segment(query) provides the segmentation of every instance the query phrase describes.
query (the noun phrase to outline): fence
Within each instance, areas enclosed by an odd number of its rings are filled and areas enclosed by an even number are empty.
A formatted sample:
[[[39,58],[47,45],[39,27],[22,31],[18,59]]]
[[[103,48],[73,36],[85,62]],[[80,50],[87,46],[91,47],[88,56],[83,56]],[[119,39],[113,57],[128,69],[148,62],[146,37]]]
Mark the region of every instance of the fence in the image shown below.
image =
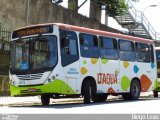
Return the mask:
[[[9,93],[9,79],[8,75],[9,71],[10,57],[10,41],[11,33],[7,28],[5,25],[5,24],[0,23],[0,94],[2,95],[8,93]]]
[[[12,32],[8,31],[4,24],[0,23],[0,75],[8,75],[9,66],[10,60],[10,56],[9,58],[10,54],[10,44],[9,40],[10,42],[11,33]]]

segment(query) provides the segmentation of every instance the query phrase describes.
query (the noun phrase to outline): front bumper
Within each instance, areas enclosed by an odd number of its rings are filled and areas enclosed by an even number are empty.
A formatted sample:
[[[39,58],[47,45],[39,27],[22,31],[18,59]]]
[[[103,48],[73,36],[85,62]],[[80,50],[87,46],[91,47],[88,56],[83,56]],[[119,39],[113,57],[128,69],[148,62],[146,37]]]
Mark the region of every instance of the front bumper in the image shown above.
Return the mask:
[[[54,80],[54,81],[48,84],[41,85],[29,86],[14,86],[11,84],[10,83],[10,88],[11,96],[24,96],[39,95],[47,93],[54,94],[58,93],[59,94],[76,94],[76,92],[69,86],[63,81],[61,80]]]

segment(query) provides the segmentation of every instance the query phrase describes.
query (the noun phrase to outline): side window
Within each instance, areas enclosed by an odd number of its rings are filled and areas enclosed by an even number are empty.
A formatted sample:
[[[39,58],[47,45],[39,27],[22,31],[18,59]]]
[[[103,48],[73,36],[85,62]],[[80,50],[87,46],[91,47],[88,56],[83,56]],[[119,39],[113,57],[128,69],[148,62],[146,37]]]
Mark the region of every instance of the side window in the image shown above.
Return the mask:
[[[80,33],[79,38],[80,36],[80,48],[82,57],[91,58],[98,58],[99,57],[98,44],[97,36],[88,34]]]
[[[78,48],[77,36],[75,32],[71,31],[64,30],[60,30],[60,39],[61,53],[61,57],[62,65],[63,67],[68,65],[78,60],[79,59]]]
[[[136,53],[136,57],[138,62],[150,62],[150,52],[149,45],[144,43],[136,43],[135,45]]]
[[[156,60],[159,61],[160,61],[160,50],[156,50]]]
[[[154,63],[154,49],[153,45],[150,45],[151,50],[150,48],[150,50],[151,62]]]
[[[157,73],[159,79],[160,77],[160,50],[156,49],[156,56],[157,68]]]
[[[134,43],[130,41],[125,40],[121,40],[120,38],[119,43],[119,51],[120,59],[126,61],[135,61],[134,45]]]
[[[101,58],[114,59],[118,59],[119,58],[118,54],[117,45],[117,40],[112,38],[106,37],[99,37],[100,41],[100,46],[99,50],[100,52],[100,56]]]

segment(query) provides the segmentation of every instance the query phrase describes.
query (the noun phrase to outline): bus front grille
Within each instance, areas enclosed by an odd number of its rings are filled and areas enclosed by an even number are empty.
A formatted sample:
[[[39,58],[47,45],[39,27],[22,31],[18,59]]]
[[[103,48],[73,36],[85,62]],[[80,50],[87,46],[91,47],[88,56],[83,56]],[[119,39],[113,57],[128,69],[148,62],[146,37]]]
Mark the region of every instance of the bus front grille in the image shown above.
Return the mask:
[[[21,80],[36,80],[41,79],[41,78],[43,74],[44,73],[38,73],[40,74],[35,74],[21,75],[16,76]]]

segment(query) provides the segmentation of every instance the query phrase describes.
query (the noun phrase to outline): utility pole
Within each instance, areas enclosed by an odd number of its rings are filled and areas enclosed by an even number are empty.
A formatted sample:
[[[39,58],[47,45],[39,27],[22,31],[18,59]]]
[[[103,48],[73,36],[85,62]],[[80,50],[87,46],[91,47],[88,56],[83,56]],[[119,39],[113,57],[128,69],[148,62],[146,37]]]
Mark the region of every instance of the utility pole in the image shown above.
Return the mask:
[[[29,11],[30,4],[29,6],[30,3],[30,0],[26,0],[25,11],[25,24],[26,26],[29,25],[29,13],[30,9]]]

